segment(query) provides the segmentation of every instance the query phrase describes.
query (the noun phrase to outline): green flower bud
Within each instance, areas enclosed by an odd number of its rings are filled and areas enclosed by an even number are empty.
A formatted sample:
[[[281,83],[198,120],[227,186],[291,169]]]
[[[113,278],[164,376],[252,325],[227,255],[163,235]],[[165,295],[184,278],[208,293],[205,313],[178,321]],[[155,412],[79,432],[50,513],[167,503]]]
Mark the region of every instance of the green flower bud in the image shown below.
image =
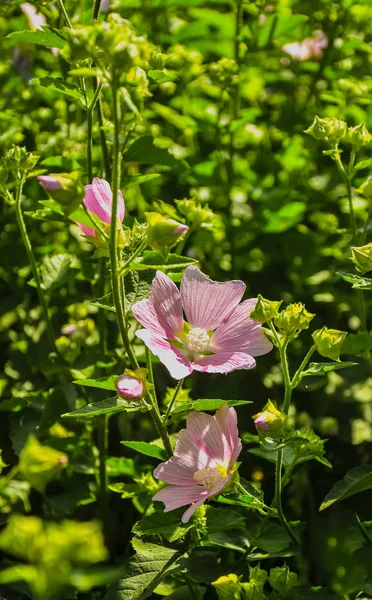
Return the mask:
[[[48,195],[65,209],[67,213],[71,212],[79,206],[84,196],[84,190],[79,180],[81,174],[77,172],[73,172],[68,174],[64,173],[57,174],[43,175],[38,176],[37,178],[39,182],[46,191]]]
[[[27,440],[26,444],[21,453],[19,464],[19,470],[24,479],[30,482],[33,487],[40,492],[44,492],[46,485],[59,474],[60,471],[67,466],[68,460],[67,455],[50,447],[41,445],[37,439],[31,434]]]
[[[333,118],[326,118],[322,119],[316,116],[312,124],[305,132],[313,137],[318,140],[326,140],[332,143],[336,143],[347,134],[347,123],[341,120]]]
[[[188,230],[188,226],[182,224],[171,218],[167,218],[156,212],[146,212],[145,216],[148,223],[147,239],[150,246],[159,251],[165,256],[167,256],[170,250]]]
[[[222,576],[215,580],[212,584],[216,591],[219,600],[240,600],[241,596],[241,592],[240,577],[233,573],[226,576]]]
[[[325,326],[321,329],[313,332],[312,337],[319,353],[323,356],[331,359],[339,362],[339,357],[342,346],[346,336],[347,332],[337,330],[333,329],[329,329]]]
[[[250,312],[249,318],[262,323],[268,322],[274,319],[278,316],[278,311],[283,301],[271,301],[264,298],[259,294],[257,303],[255,307],[251,313]]]
[[[351,260],[355,265],[357,269],[362,275],[367,272],[372,270],[372,243],[370,243],[360,247],[351,247],[352,255]]]
[[[369,176],[362,184],[357,190],[358,193],[363,194],[366,198],[371,199],[372,199],[372,176]]]
[[[355,127],[349,127],[347,131],[346,141],[358,147],[369,144],[372,139],[372,135],[368,131],[364,121]]]
[[[25,147],[13,146],[8,152],[4,159],[4,166],[10,171],[16,172],[19,171],[28,172],[32,170],[35,166],[39,159],[39,157],[32,154],[27,151]]]
[[[311,321],[315,315],[308,312],[302,303],[295,303],[287,306],[285,310],[281,311],[274,321],[277,328],[285,335],[290,338],[294,338],[298,336],[301,331],[308,328]]]
[[[281,436],[286,420],[285,415],[280,412],[270,400],[269,400],[262,412],[258,413],[253,417],[255,425],[257,429],[259,434],[264,436],[273,438]]]

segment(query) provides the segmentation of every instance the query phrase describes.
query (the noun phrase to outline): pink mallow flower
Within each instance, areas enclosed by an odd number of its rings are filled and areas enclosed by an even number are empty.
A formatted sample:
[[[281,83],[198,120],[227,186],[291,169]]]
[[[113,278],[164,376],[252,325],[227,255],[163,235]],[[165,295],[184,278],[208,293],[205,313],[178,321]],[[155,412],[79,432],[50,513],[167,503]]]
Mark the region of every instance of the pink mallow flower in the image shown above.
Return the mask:
[[[294,59],[302,61],[315,57],[320,59],[323,55],[323,49],[328,46],[328,39],[325,33],[321,30],[316,30],[313,37],[306,38],[301,42],[297,42],[286,44],[281,49],[288,54]]]
[[[94,178],[91,184],[85,186],[85,196],[83,201],[86,208],[103,223],[110,224],[111,220],[112,206],[112,191],[110,185],[106,180],[99,178]],[[122,223],[125,215],[125,207],[123,195],[119,189],[118,195],[117,216],[118,222]],[[97,233],[95,229],[84,225],[80,223],[77,223],[85,235],[95,237]]]
[[[236,411],[225,403],[218,410],[214,416],[201,412],[193,412],[188,415],[186,428],[179,432],[173,457],[166,462],[160,464],[154,471],[154,477],[170,485],[157,492],[152,500],[164,502],[166,512],[191,504],[182,517],[182,522],[186,523],[198,507],[208,499],[220,493],[228,483],[234,470],[234,466],[241,451],[241,441],[238,435]]]
[[[163,273],[157,270],[149,298],[136,303],[132,306],[133,315],[145,327],[135,333],[167,368],[174,379],[182,379],[194,370],[211,373],[228,373],[237,369],[249,369],[255,366],[254,356],[259,356],[267,353],[272,349],[272,345],[265,337],[260,324],[247,317],[257,302],[256,298],[246,300],[240,304],[246,286],[242,281],[236,280],[222,283],[209,280],[197,267],[189,266],[185,271],[179,291],[175,284]],[[184,310],[187,322],[183,318]]]

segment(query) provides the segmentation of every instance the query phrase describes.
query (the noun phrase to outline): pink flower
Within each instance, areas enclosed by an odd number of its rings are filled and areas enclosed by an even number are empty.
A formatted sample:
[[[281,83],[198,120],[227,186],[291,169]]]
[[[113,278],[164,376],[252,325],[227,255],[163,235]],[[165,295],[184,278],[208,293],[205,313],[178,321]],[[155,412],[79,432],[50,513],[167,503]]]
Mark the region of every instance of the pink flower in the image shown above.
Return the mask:
[[[281,49],[288,54],[294,59],[301,61],[303,61],[313,57],[323,57],[323,52],[322,50],[328,46],[328,40],[326,34],[320,30],[316,30],[314,37],[305,38],[302,42],[296,42],[284,45]]]
[[[41,185],[47,190],[57,190],[62,189],[62,185],[61,184],[55,177],[51,176],[45,176],[39,175],[41,176],[37,176],[37,178]]]
[[[98,178],[94,178],[91,184],[85,186],[85,194],[84,203],[87,209],[103,223],[110,224],[111,220],[112,204],[112,191],[110,185],[106,180]],[[117,217],[119,222],[122,223],[125,215],[125,206],[123,196],[120,189],[118,195]],[[89,236],[96,236],[96,230],[79,223],[77,223],[83,232]]]
[[[123,374],[116,382],[116,387],[119,396],[125,399],[133,399],[140,398],[143,394],[144,390],[144,386],[142,381],[138,378],[127,374]]]
[[[241,450],[241,442],[238,435],[236,411],[225,403],[218,410],[214,416],[201,412],[193,412],[188,415],[186,428],[178,434],[176,446],[173,457],[166,462],[160,464],[154,471],[154,476],[161,481],[171,484],[156,493],[152,500],[164,502],[166,512],[191,504],[182,517],[182,522],[186,523],[198,507],[208,499],[221,492],[228,483]]]
[[[25,2],[20,4],[21,9],[26,16],[28,21],[29,26],[31,30],[37,30],[42,28],[42,27],[47,25],[46,19],[43,14],[37,12],[36,8],[30,3]]]
[[[174,283],[163,273],[158,270],[152,284],[152,288],[149,299],[138,302],[132,307],[133,315],[145,327],[135,333],[163,363],[175,379],[182,379],[194,370],[211,373],[228,373],[237,369],[249,369],[255,366],[254,356],[259,356],[267,353],[272,349],[272,345],[263,334],[260,324],[247,317],[255,306],[257,299],[250,299],[240,303],[245,290],[245,285],[242,281],[236,280],[223,283],[210,280],[197,267],[189,266],[185,271],[179,291]],[[187,319],[186,324],[183,318],[183,309]]]

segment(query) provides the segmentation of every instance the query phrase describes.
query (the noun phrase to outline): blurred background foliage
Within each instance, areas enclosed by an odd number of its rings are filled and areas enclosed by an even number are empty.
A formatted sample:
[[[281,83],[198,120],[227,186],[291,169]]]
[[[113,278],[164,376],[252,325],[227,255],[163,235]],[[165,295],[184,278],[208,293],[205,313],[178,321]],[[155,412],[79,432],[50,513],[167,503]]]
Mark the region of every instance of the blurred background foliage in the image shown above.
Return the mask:
[[[372,7],[369,0],[279,0],[229,3],[222,0],[112,0],[108,10],[130,21],[137,33],[160,50],[142,79],[135,73],[127,108],[123,142],[122,187],[127,208],[126,224],[144,220],[145,211],[155,210],[176,218],[191,227],[183,249],[185,255],[198,260],[202,270],[215,280],[242,279],[247,285],[247,297],[261,294],[269,299],[303,303],[315,316],[313,329],[326,326],[352,332],[342,358],[357,361],[359,366],[304,380],[295,393],[291,418],[299,426],[312,426],[317,434],[327,438],[326,455],[334,469],[315,462],[298,467],[285,493],[286,510],[292,518],[309,522],[301,568],[311,586],[327,586],[332,597],[346,598],[362,590],[358,585],[360,558],[355,556],[355,510],[363,520],[372,519],[368,493],[357,496],[318,516],[318,508],[329,489],[352,467],[370,462],[372,446],[372,374],[360,354],[372,344],[370,333],[361,334],[356,295],[336,272],[350,270],[350,234],[346,188],[331,157],[323,154],[321,144],[303,133],[316,115],[344,119],[351,127],[363,121],[372,132]],[[27,226],[38,261],[42,266],[58,348],[68,361],[68,368],[49,352],[48,341],[27,259],[18,231],[12,206],[1,203],[0,266],[1,419],[2,461],[11,468],[16,465],[30,433],[56,452],[68,455],[68,463],[35,485],[30,476],[14,480],[11,491],[0,478],[0,504],[4,524],[12,510],[48,517],[87,520],[98,517],[95,499],[96,438],[91,423],[81,426],[60,416],[106,394],[73,385],[72,380],[123,372],[124,358],[113,313],[107,312],[108,349],[103,355],[98,346],[97,308],[90,300],[101,296],[96,258],[63,212],[53,212],[38,202],[48,200],[34,176],[29,178],[24,189]],[[30,28],[24,13],[16,0],[4,0],[0,6],[0,88],[0,152],[4,155],[14,142],[39,155],[38,172],[78,173],[81,185],[88,183],[86,155],[87,122],[76,75],[71,74],[65,49],[55,53],[49,48],[6,37],[10,33]],[[133,523],[146,508],[153,481],[146,473],[153,463],[120,446],[120,439],[152,440],[151,422],[139,413],[125,413],[111,418],[108,469],[111,483],[135,481],[123,501],[118,494],[111,494],[110,552],[116,559],[128,551],[127,543]],[[255,370],[226,376],[193,374],[179,400],[214,397],[254,402],[238,410],[241,431],[253,432],[251,418],[268,399],[280,401],[283,389],[278,359],[274,351],[260,359]],[[244,448],[242,475],[269,493],[273,485],[273,466]],[[322,30],[329,43],[315,55],[296,59],[282,47],[314,36]],[[65,1],[72,23],[90,27],[92,16],[91,0]],[[53,28],[65,26],[57,4],[34,1],[33,5]],[[93,119],[93,176],[109,176],[101,158],[99,124]],[[113,134],[109,85],[101,92],[105,132],[110,154]],[[295,370],[311,343],[310,332],[293,342],[289,356],[291,368]],[[356,217],[361,228],[369,210],[369,199],[358,190],[355,194]],[[169,395],[174,384],[160,364],[155,369],[160,393]],[[62,90],[40,84],[44,77],[62,77],[71,87]],[[8,588],[6,600],[24,599],[27,590]],[[354,186],[358,189],[368,175],[369,163],[355,175]],[[358,153],[358,160],[371,158],[369,146]],[[369,295],[366,291],[368,330],[371,325]],[[342,158],[348,160],[351,147],[344,144]],[[340,525],[350,524],[350,536]],[[92,78],[85,79],[90,94]],[[231,563],[229,549],[223,559]],[[367,242],[372,225],[367,223]]]

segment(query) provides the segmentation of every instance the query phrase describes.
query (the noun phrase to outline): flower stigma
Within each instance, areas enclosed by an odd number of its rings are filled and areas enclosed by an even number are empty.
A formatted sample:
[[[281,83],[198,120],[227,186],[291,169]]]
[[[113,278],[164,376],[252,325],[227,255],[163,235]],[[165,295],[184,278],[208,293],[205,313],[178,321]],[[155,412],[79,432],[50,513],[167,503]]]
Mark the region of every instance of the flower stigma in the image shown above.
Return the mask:
[[[207,350],[209,344],[210,338],[206,330],[198,327],[194,327],[196,328],[192,328],[186,336],[185,344],[188,350],[193,353],[198,354],[202,353]]]
[[[227,476],[227,468],[218,465],[214,467],[209,467],[196,471],[193,476],[194,480],[200,485],[208,489],[212,489],[216,487],[217,484]]]

